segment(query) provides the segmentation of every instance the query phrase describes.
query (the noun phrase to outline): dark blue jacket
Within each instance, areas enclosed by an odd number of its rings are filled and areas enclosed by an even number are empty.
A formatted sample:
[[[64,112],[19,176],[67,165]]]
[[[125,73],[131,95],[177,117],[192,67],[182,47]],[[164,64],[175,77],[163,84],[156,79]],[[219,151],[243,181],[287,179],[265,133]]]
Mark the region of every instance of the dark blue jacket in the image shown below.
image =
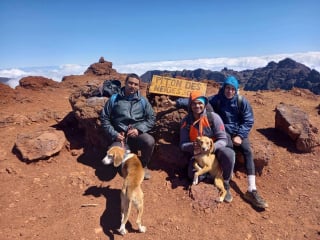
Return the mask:
[[[224,94],[224,88],[221,88],[218,94],[210,97],[209,102],[217,113],[219,114],[223,121],[225,125],[226,132],[233,136],[239,135],[242,139],[248,137],[249,133],[253,126],[254,122],[254,118],[253,111],[251,106],[246,98],[242,96],[242,102],[241,106],[238,106],[238,93],[231,99],[227,99]]]

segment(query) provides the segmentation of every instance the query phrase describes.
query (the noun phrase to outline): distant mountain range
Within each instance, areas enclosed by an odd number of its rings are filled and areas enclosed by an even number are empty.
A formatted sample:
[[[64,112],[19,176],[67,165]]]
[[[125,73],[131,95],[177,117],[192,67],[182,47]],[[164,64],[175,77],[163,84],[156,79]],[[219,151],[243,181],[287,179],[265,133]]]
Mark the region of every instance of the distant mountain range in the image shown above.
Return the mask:
[[[201,69],[177,71],[164,71],[156,70],[148,71],[141,76],[143,82],[151,82],[153,75],[163,75],[171,77],[175,77],[180,76],[185,78],[199,81],[202,80],[213,80],[221,84],[227,75],[233,75],[237,77],[241,85],[246,91],[269,90],[280,89],[289,90],[294,87],[308,89],[315,94],[320,95],[320,74],[319,72],[293,60],[289,58],[285,58],[277,63],[272,61],[270,62],[264,67],[251,70],[236,71],[225,68],[220,71],[214,71]]]
[[[6,84],[6,82],[10,80],[10,78],[2,77],[0,77],[0,83],[2,83]]]

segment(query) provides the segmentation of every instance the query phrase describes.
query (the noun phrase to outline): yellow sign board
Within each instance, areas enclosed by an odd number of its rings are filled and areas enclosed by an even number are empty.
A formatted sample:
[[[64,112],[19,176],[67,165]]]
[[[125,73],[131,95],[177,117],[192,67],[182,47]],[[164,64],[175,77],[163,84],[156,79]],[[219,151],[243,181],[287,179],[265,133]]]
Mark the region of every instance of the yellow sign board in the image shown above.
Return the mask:
[[[151,84],[149,90],[150,93],[155,93],[165,95],[177,96],[182,97],[189,97],[191,91],[197,90],[201,92],[202,92],[204,96],[206,93],[207,84],[195,81],[186,80],[182,79],[168,77],[156,75],[153,75]]]

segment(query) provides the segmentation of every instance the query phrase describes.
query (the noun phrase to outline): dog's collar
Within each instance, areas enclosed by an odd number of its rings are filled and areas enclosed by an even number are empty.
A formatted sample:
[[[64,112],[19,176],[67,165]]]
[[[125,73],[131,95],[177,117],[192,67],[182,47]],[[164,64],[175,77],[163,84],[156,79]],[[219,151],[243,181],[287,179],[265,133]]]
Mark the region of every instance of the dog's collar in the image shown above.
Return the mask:
[[[124,157],[122,161],[122,167],[123,165],[126,161],[134,156],[134,154],[132,153],[129,152],[131,151],[126,151]]]

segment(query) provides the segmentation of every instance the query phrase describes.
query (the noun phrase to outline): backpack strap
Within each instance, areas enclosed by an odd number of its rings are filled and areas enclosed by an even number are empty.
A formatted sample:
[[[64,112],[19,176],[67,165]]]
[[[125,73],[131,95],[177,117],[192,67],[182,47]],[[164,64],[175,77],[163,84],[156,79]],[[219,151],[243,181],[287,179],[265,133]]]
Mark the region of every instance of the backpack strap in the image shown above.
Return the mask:
[[[142,96],[141,95],[140,102],[144,113],[145,113],[146,103],[146,99]]]
[[[210,127],[212,126],[210,125],[214,125],[214,121],[213,117],[211,113],[215,111],[210,107],[211,108],[207,107],[206,109],[208,121],[209,121]]]
[[[118,93],[116,93],[112,95],[109,100],[110,100],[111,104],[111,109],[113,109],[114,104],[116,101],[118,97]]]

